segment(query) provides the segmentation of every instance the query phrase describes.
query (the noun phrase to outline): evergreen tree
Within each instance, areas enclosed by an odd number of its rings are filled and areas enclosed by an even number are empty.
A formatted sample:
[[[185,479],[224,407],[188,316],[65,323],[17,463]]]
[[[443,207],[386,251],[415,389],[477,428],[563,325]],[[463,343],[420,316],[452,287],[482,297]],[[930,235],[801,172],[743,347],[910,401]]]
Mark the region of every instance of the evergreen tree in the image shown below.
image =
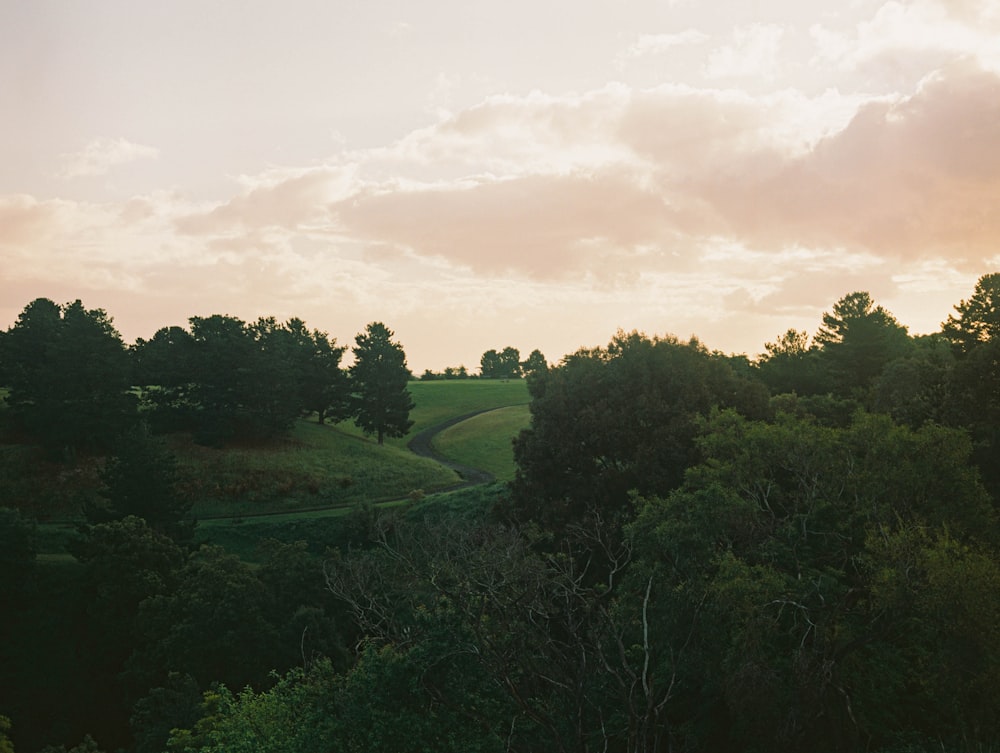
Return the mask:
[[[406,385],[410,377],[403,348],[392,340],[394,333],[379,321],[366,326],[366,330],[356,336],[356,345],[352,350],[356,360],[349,370],[353,388],[355,424],[368,435],[376,434],[380,446],[386,437],[400,437],[405,435],[413,423],[409,418],[409,412],[415,406]]]
[[[876,306],[869,293],[858,291],[844,296],[833,307],[832,312],[823,314],[823,323],[813,339],[820,349],[820,361],[827,369],[836,394],[842,396],[864,396],[889,362],[906,354],[911,346],[906,327],[900,324],[893,315],[881,306]]]
[[[15,419],[42,444],[52,451],[72,455],[78,450],[104,447],[128,425],[134,416],[135,400],[131,392],[129,359],[120,335],[114,328],[110,317],[102,309],[86,310],[80,300],[61,306],[41,297],[28,304],[2,340],[3,377],[9,390],[8,404]]]

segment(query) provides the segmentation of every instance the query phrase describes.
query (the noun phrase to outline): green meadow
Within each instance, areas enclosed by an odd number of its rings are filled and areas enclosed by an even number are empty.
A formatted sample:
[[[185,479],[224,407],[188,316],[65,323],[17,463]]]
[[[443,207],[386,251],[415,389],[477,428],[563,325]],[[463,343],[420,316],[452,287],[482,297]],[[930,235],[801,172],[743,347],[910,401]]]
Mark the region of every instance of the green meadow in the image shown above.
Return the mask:
[[[420,431],[471,413],[480,414],[450,427],[435,438],[434,447],[441,454],[460,463],[488,471],[502,481],[514,477],[512,438],[529,423],[527,384],[523,380],[445,380],[409,384],[416,405],[411,413],[414,425],[406,437],[389,440],[382,447],[351,424],[321,425],[310,419],[298,421],[288,437],[272,443],[227,446],[223,450],[196,445],[186,434],[169,435],[165,440],[178,461],[181,479],[180,493],[194,500],[193,513],[200,521],[198,539],[211,540],[249,557],[260,538],[306,539],[318,546],[335,545],[342,522],[365,504],[404,504],[449,489],[461,481],[456,473],[427,458],[420,458],[405,448],[408,441]],[[12,442],[0,445],[0,496],[38,519],[41,548],[50,560],[62,557],[64,542],[73,532],[83,502],[97,493],[102,458],[81,458],[69,465],[48,461],[34,448]]]
[[[470,418],[446,429],[436,436],[433,442],[434,448],[443,455],[462,464],[490,472],[499,480],[506,481],[514,478],[515,466],[512,448],[512,440],[530,421],[529,405],[514,405],[489,411]]]
[[[526,380],[515,380],[464,379],[459,380],[411,381],[409,387],[415,406],[409,417],[415,423],[406,437],[385,440],[387,444],[402,447],[417,433],[456,417],[476,412],[518,405],[527,405],[530,401]],[[361,431],[349,421],[337,425],[338,429],[355,436],[362,436]]]

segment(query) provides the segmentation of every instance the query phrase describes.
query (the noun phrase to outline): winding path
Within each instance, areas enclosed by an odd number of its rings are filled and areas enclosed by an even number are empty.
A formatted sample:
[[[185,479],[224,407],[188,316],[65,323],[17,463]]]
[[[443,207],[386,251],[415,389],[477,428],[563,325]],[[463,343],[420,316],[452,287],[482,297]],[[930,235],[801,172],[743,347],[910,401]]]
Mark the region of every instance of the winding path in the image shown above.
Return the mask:
[[[432,459],[442,465],[455,471],[463,479],[461,483],[438,491],[448,491],[488,483],[495,480],[494,475],[486,471],[461,464],[447,458],[433,448],[433,440],[436,435],[448,428],[469,419],[496,409],[490,408],[454,417],[444,422],[425,429],[414,436],[407,444],[407,448],[416,455]]]

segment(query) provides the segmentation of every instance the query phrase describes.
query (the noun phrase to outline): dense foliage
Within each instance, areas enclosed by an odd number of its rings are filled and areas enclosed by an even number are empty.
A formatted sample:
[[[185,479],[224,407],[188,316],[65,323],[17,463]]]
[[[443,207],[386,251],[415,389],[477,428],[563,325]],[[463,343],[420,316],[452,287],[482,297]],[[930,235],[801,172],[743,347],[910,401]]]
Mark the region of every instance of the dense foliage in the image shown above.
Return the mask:
[[[365,332],[356,335],[356,346],[352,349],[356,361],[350,368],[355,421],[356,425],[369,435],[376,434],[378,444],[382,445],[385,437],[400,437],[406,434],[412,425],[409,414],[414,405],[407,387],[410,375],[403,349],[400,344],[392,340],[394,333],[383,324],[378,322],[367,325]]]
[[[16,618],[0,622],[0,666],[13,668],[0,684],[0,750],[122,749],[147,753],[370,751],[872,751],[884,753],[981,752],[1000,747],[1000,372],[1000,275],[987,275],[936,334],[915,338],[865,292],[850,293],[825,314],[815,336],[789,329],[754,360],[711,352],[697,342],[619,332],[609,344],[530,369],[531,425],[514,443],[518,476],[508,487],[482,487],[393,509],[360,508],[344,520],[337,548],[320,556],[315,542],[263,542],[252,564],[218,547],[194,544],[189,512],[172,493],[177,471],[171,456],[141,425],[117,440],[73,434],[76,452],[102,447],[102,495],[71,548],[75,564],[37,563],[37,528],[19,511],[0,509],[0,600]],[[355,367],[339,383],[340,348],[300,323],[213,317],[161,332],[131,351],[152,428],[182,427],[218,444],[234,436],[271,436],[303,411],[340,418],[349,395],[360,427],[382,438],[408,430],[405,356],[385,325],[374,324],[356,338]],[[89,320],[110,353],[125,352],[104,313],[36,301],[0,340],[17,437],[35,432],[46,393],[32,393],[22,354],[59,353],[58,336],[66,318]],[[83,711],[51,708],[66,694],[82,699]],[[114,381],[105,405],[118,406],[123,384]],[[58,410],[73,410],[72,393]]]

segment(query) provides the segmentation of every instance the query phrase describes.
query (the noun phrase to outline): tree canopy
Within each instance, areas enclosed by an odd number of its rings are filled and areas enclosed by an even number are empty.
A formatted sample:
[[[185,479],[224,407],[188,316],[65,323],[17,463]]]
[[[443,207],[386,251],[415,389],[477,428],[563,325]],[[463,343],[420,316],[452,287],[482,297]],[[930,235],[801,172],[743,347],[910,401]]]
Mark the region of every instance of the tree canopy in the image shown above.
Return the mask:
[[[384,437],[403,437],[413,424],[408,416],[414,405],[407,387],[410,376],[403,347],[393,340],[394,333],[379,321],[367,325],[365,331],[356,336],[356,345],[352,350],[356,360],[349,370],[355,420],[355,424],[367,434],[377,436],[378,444],[383,444]]]
[[[10,391],[7,401],[10,410],[21,426],[52,452],[71,455],[77,451],[103,448],[134,419],[135,399],[131,392],[131,372],[125,346],[110,317],[101,309],[86,309],[79,300],[61,306],[41,297],[28,304],[0,342],[0,378]]]

